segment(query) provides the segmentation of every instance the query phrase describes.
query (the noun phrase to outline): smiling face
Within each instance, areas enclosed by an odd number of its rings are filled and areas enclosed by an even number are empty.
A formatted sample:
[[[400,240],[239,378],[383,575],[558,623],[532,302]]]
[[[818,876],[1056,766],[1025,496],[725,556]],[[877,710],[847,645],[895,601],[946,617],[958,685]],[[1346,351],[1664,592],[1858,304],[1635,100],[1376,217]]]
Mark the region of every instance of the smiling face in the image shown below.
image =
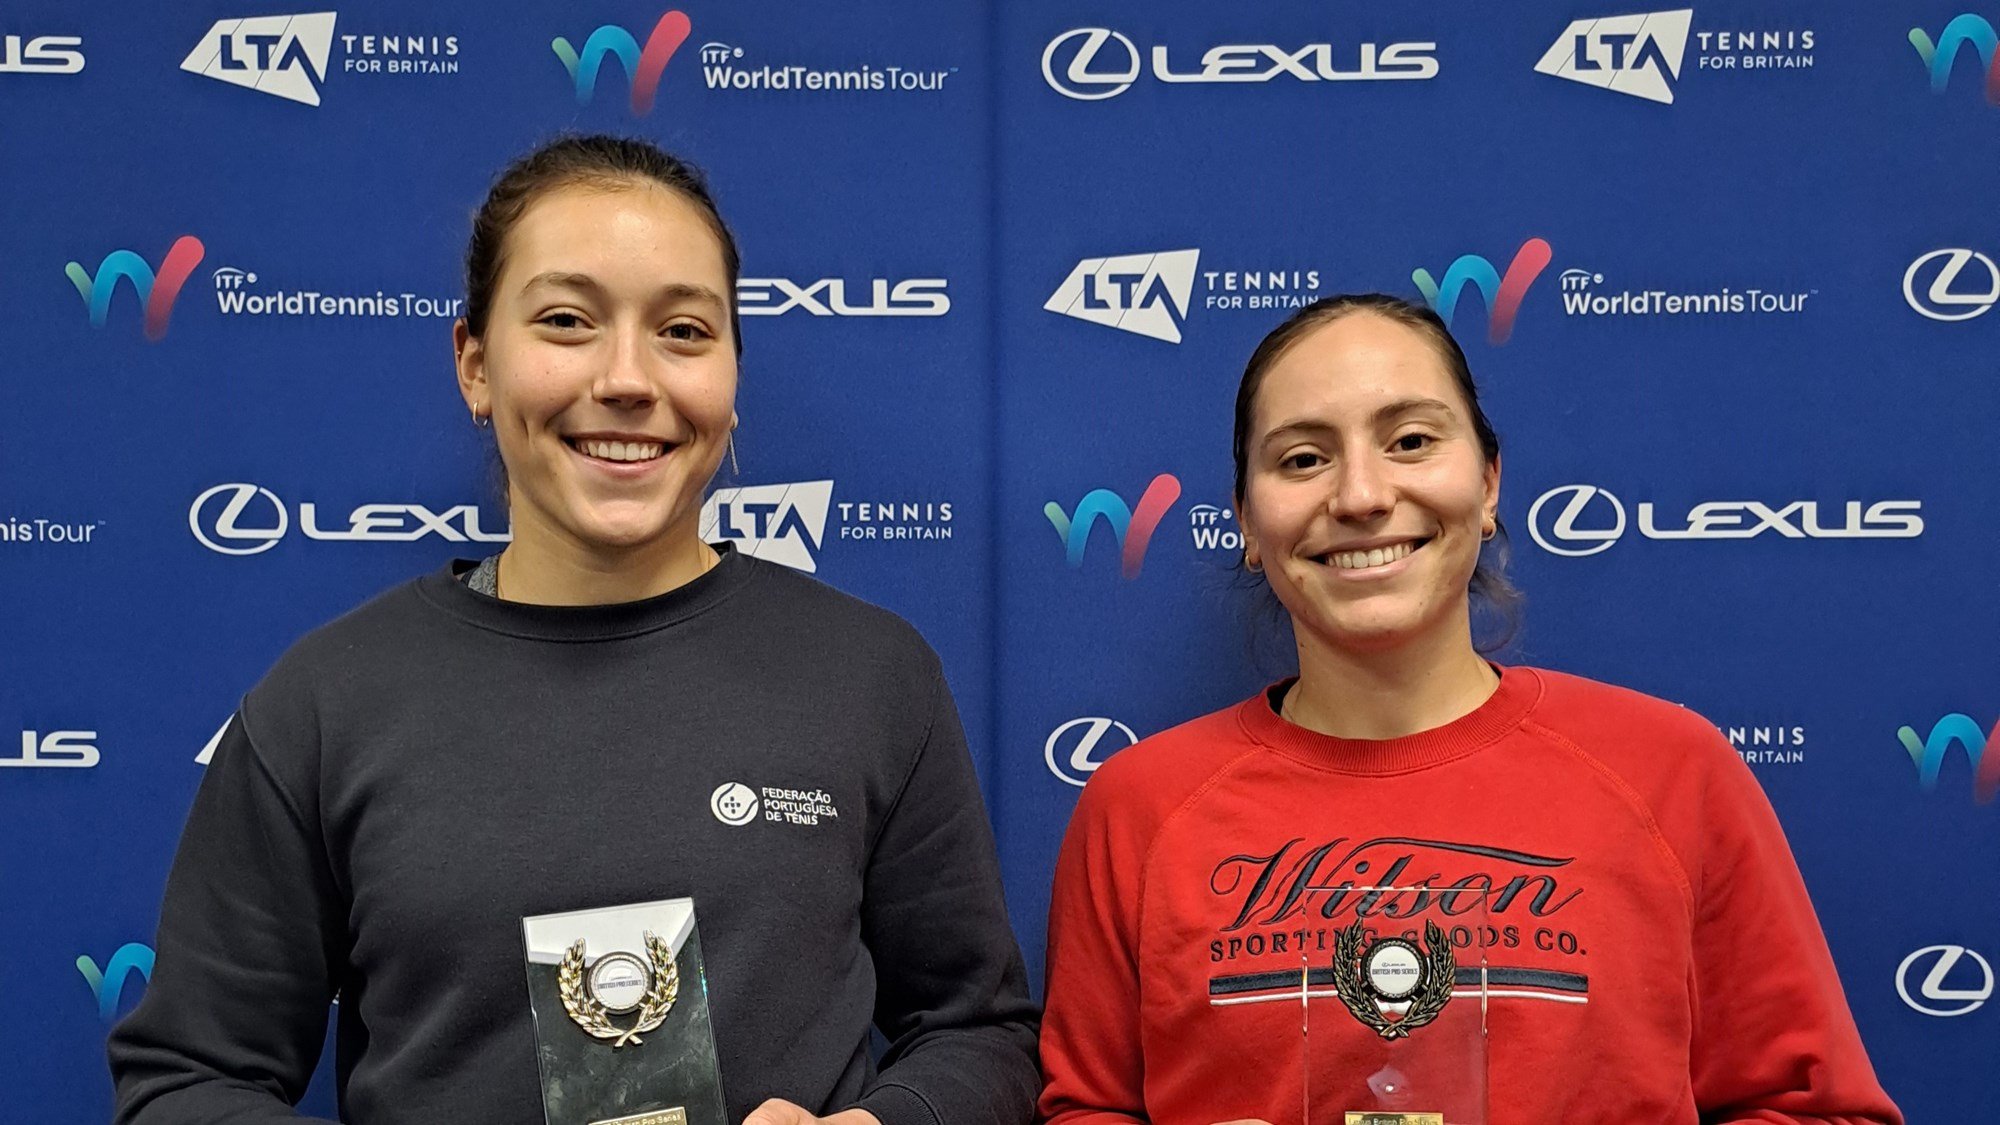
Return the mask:
[[[1291,344],[1265,372],[1250,411],[1241,512],[1249,566],[1260,567],[1293,620],[1301,641],[1354,652],[1381,651],[1417,641],[1470,637],[1468,588],[1485,531],[1494,526],[1500,467],[1483,454],[1468,405],[1437,349],[1416,329],[1371,312],[1353,312],[1311,330]]]
[[[556,539],[598,555],[657,544],[664,537],[694,545],[704,487],[720,463],[732,425],[738,362],[731,341],[730,283],[719,238],[701,210],[670,188],[634,179],[625,183],[568,186],[547,192],[531,204],[508,232],[483,336],[473,338],[462,321],[458,328],[460,388],[474,415],[489,414],[506,473],[516,541]]]

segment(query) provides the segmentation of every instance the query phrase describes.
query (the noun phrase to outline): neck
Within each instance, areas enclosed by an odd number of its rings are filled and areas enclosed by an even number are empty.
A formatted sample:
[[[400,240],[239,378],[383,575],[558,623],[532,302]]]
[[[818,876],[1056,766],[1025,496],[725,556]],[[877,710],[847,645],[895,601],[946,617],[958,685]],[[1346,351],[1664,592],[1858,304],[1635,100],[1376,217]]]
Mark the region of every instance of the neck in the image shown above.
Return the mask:
[[[1301,677],[1285,699],[1284,716],[1294,724],[1334,737],[1371,740],[1398,738],[1441,727],[1479,708],[1497,689],[1499,677],[1471,645],[1469,623],[1461,621],[1458,628],[1438,630],[1435,638],[1419,639],[1389,649],[1360,652],[1332,646],[1302,630],[1297,644]]]
[[[699,538],[694,517],[673,525],[653,540],[628,547],[611,548],[584,543],[567,534],[532,520],[516,521],[513,540],[500,556],[499,593],[504,600],[539,605],[564,606],[601,605],[638,601],[663,594],[688,583],[715,565],[718,554]]]

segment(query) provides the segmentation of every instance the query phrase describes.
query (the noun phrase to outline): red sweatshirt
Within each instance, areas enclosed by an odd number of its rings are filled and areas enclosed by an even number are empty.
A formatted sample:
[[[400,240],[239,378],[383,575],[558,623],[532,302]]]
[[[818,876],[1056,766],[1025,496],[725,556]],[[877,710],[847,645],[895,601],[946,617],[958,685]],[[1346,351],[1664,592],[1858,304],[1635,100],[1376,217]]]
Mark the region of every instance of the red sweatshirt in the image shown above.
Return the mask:
[[[1145,740],[1104,764],[1083,792],[1059,856],[1050,917],[1042,1115],[1058,1125],[1143,1120],[1165,1125],[1206,1125],[1245,1117],[1297,1125],[1302,1114],[1300,963],[1330,969],[1334,935],[1362,915],[1396,932],[1450,921],[1448,895],[1389,904],[1346,887],[1488,888],[1489,1082],[1493,1125],[1902,1122],[1872,1071],[1786,840],[1760,787],[1717,731],[1695,713],[1643,695],[1560,673],[1509,667],[1494,695],[1477,710],[1441,728],[1387,741],[1340,740],[1280,719],[1269,692]],[[1334,999],[1314,998],[1311,1016],[1315,1059],[1363,1048],[1375,1036]],[[1367,1075],[1313,1067],[1314,1121],[1340,1121]]]

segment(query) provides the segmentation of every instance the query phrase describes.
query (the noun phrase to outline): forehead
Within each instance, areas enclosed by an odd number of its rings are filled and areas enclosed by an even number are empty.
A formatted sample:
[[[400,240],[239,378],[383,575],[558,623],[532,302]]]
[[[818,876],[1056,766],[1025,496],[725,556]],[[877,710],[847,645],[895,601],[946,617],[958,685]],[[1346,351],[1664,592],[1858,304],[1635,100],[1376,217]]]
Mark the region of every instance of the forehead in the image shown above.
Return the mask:
[[[1316,328],[1294,342],[1267,371],[1257,391],[1254,414],[1259,430],[1308,414],[1329,421],[1362,420],[1384,403],[1413,398],[1434,398],[1463,409],[1463,396],[1437,347],[1419,330],[1373,313],[1356,312]]]
[[[728,287],[721,243],[701,208],[678,193],[656,184],[637,182],[628,184],[572,185],[550,190],[533,200],[506,236],[504,273],[521,279],[552,270],[590,274],[606,284],[622,280],[699,282],[721,292]]]

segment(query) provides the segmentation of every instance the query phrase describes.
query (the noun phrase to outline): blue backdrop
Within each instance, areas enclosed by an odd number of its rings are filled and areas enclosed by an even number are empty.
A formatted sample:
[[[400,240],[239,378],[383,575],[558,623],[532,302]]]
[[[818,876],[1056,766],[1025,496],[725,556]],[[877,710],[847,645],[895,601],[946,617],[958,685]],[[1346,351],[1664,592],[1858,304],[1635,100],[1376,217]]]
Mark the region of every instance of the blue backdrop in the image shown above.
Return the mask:
[[[2000,1040],[1991,964],[2000,957],[2000,629],[1996,371],[1997,4],[1774,0],[1646,12],[1614,4],[799,3],[343,4],[330,13],[233,2],[80,5],[17,0],[0,19],[0,528],[0,1119],[93,1122],[109,1113],[102,1037],[144,989],[161,884],[209,742],[244,690],[304,631],[410,574],[493,551],[506,526],[486,451],[452,388],[449,339],[468,215],[505,162],[563,128],[639,133],[706,166],[745,252],[741,475],[718,480],[710,530],[908,615],[942,652],[986,780],[1017,928],[1038,978],[1049,869],[1081,780],[1128,741],[1236,700],[1284,669],[1256,658],[1255,599],[1238,584],[1227,438],[1235,381],[1254,342],[1293,307],[1322,293],[1378,289],[1431,300],[1463,339],[1505,444],[1502,506],[1528,626],[1505,656],[1627,684],[1698,708],[1742,748],[1783,816],[1879,1073],[1916,1122],[1994,1120],[2000,1100],[1984,1070]]]

